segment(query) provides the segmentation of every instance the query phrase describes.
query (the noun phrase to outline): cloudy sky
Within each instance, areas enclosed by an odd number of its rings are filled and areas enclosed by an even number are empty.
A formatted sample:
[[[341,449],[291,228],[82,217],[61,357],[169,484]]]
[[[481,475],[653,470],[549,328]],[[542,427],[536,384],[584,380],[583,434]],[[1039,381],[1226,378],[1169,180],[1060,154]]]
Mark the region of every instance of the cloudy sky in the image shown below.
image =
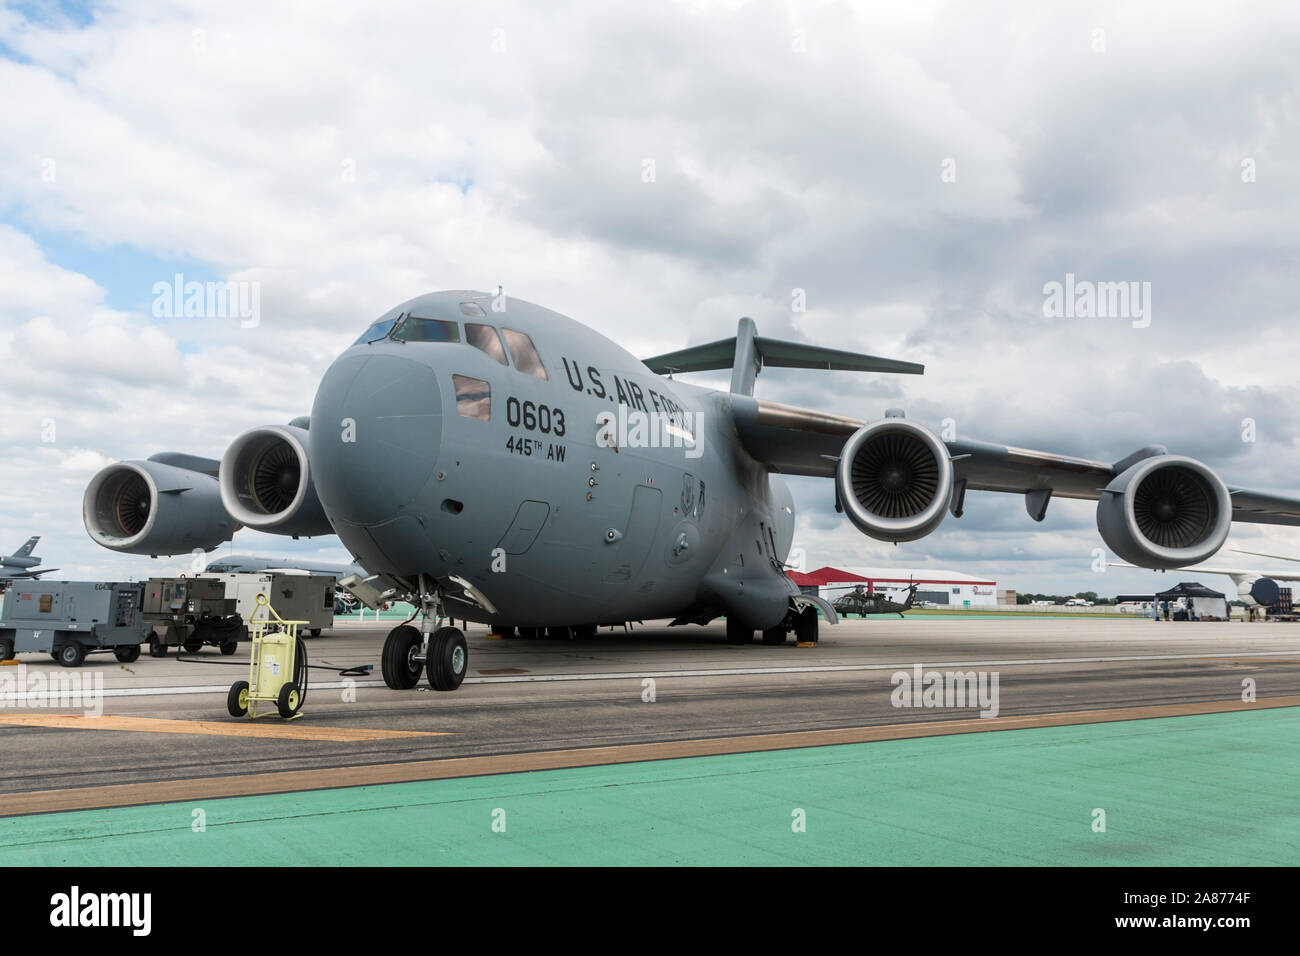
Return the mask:
[[[307,413],[320,372],[374,317],[415,294],[445,288],[496,288],[572,316],[645,356],[731,335],[740,314],[753,316],[761,332],[926,363],[924,378],[767,370],[758,395],[873,419],[895,404],[934,428],[950,417],[958,435],[1111,460],[1155,441],[1208,462],[1234,484],[1300,493],[1294,334],[1300,290],[1300,16],[1293,4],[795,3],[287,3],[268,0],[126,3],[3,3],[0,24],[0,551],[42,533],[41,555],[73,576],[120,577],[155,570],[148,558],[121,557],[92,545],[80,524],[81,490],[103,463],[172,449],[217,457],[238,431]],[[811,563],[958,568],[1024,591],[1139,591],[1157,578],[1145,572],[1091,573],[1092,549],[1101,546],[1090,503],[1057,501],[1035,526],[1018,498],[971,493],[965,515],[922,541],[896,547],[863,538],[833,513],[830,483],[797,478],[798,535]],[[259,282],[261,319],[157,317],[152,288],[180,273],[186,279]],[[1149,319],[1045,316],[1045,283],[1086,280],[1150,283]],[[1300,554],[1297,531],[1237,525],[1229,546]],[[336,541],[297,542],[241,531],[238,551],[339,553]]]

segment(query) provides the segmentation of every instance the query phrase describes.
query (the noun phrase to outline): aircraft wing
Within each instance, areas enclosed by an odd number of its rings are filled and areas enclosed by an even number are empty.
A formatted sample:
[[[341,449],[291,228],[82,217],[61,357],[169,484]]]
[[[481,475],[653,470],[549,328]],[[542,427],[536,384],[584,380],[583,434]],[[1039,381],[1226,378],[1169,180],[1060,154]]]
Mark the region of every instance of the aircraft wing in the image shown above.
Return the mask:
[[[0,580],[35,579],[39,579],[41,575],[51,573],[59,568],[40,568],[26,571],[6,571],[0,578]]]
[[[1300,572],[1288,572],[1276,573],[1254,569],[1204,565],[1196,565],[1184,568],[1174,569],[1180,572],[1226,575],[1235,578],[1268,578],[1278,581],[1300,582]],[[1140,566],[1124,562],[1106,562],[1109,567],[1145,570],[1161,570],[1144,568]]]
[[[964,490],[990,491],[1026,495],[1026,508],[1035,520],[1041,520],[1051,496],[1098,501],[1107,485],[1137,461],[1166,453],[1164,446],[1150,445],[1117,462],[1112,463],[970,439],[956,439],[945,443],[952,460],[956,490],[952,504],[953,513],[961,515]],[[868,422],[859,419],[733,394],[726,398],[731,403],[738,436],[750,455],[776,472],[796,475],[833,477],[845,441]],[[1240,488],[1229,483],[1235,521],[1300,526],[1300,499]]]
[[[1289,556],[1278,555],[1266,553],[1243,550],[1239,549],[1233,549],[1236,553],[1262,557],[1291,562],[1300,562],[1300,558]]]

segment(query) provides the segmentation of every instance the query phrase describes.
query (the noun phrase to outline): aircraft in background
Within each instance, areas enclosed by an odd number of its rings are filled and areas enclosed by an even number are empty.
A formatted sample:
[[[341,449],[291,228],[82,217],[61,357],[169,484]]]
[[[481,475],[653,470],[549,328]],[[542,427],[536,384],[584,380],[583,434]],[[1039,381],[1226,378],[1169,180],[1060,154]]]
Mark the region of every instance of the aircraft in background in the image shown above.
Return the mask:
[[[760,336],[752,319],[741,318],[734,337],[641,360],[608,338],[567,316],[500,294],[451,291],[418,296],[378,317],[323,374],[310,415],[252,429],[234,439],[220,461],[172,452],[111,464],[92,477],[83,499],[83,522],[93,541],[119,552],[159,555],[212,550],[243,526],[294,537],[335,534],[370,574],[346,585],[369,603],[394,598],[415,603],[420,625],[394,627],[383,646],[383,673],[390,688],[411,688],[425,672],[434,690],[454,690],[467,672],[467,642],[447,618],[484,622],[497,629],[554,627],[585,634],[599,625],[668,617],[679,626],[725,618],[728,643],[750,644],[757,629],[777,645],[792,631],[800,642],[817,641],[820,614],[834,624],[836,613],[826,600],[802,593],[784,572],[794,536],[794,500],[781,475],[825,477],[839,509],[860,532],[884,542],[912,541],[932,533],[949,514],[960,519],[970,490],[1022,494],[1030,519],[1041,521],[1053,496],[1096,501],[1098,533],[1114,555],[1133,563],[1174,569],[1207,560],[1224,544],[1233,520],[1300,526],[1300,499],[1229,486],[1205,464],[1153,444],[1111,463],[961,438],[946,440],[892,408],[873,421],[754,398],[755,381],[764,367],[921,374],[923,365]],[[726,391],[690,385],[672,376],[725,368],[732,372]],[[1013,383],[1004,383],[1006,401],[1020,401]]]
[[[216,558],[206,564],[204,571],[218,573],[235,573],[269,571],[303,571],[313,574],[328,574],[340,579],[352,575],[366,576],[367,572],[357,563],[335,563],[300,557],[268,557],[232,554]]]
[[[42,559],[33,555],[34,549],[41,536],[33,536],[26,541],[23,546],[11,555],[0,557],[0,591],[3,591],[13,580],[39,579],[40,575],[59,570],[55,568],[38,568]]]
[[[1277,603],[1280,595],[1280,585],[1300,583],[1300,571],[1292,572],[1263,571],[1248,568],[1202,565],[1178,569],[1152,569],[1121,562],[1109,562],[1108,566],[1146,570],[1181,570],[1203,574],[1214,574],[1228,576],[1235,585],[1238,599],[1248,606],[1271,606]],[[1268,557],[1276,560],[1295,561],[1299,559],[1232,549],[1238,553]]]

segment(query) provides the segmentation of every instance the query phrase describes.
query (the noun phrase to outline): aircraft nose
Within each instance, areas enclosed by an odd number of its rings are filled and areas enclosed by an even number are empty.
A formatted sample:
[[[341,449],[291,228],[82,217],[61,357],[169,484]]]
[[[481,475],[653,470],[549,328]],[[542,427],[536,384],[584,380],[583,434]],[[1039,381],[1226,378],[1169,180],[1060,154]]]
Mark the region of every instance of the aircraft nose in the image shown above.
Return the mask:
[[[317,493],[328,514],[360,525],[371,525],[391,517],[405,508],[427,483],[437,461],[442,429],[441,399],[436,374],[428,365],[402,357],[382,354],[346,355],[332,365],[321,380],[313,407],[309,437],[310,464]]]

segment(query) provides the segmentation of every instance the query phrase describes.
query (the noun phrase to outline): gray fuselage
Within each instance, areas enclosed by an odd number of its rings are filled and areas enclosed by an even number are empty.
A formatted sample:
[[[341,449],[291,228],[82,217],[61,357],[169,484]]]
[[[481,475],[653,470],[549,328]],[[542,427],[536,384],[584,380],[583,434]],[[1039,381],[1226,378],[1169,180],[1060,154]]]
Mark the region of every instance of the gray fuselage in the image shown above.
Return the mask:
[[[735,615],[752,628],[773,627],[783,619],[794,588],[782,570],[793,538],[793,504],[787,487],[747,454],[737,440],[728,394],[659,378],[619,345],[564,315],[514,299],[504,303],[482,293],[444,292],[414,298],[388,313],[334,362],[321,380],[310,419],[310,469],[322,504],[339,538],[365,568],[407,590],[418,586],[417,577],[466,579],[488,598],[496,613],[452,600],[448,608],[458,617],[515,626],[564,626],[667,617],[702,621],[719,614]],[[528,337],[544,371],[539,371],[519,333]],[[498,329],[506,349],[491,343]]]

